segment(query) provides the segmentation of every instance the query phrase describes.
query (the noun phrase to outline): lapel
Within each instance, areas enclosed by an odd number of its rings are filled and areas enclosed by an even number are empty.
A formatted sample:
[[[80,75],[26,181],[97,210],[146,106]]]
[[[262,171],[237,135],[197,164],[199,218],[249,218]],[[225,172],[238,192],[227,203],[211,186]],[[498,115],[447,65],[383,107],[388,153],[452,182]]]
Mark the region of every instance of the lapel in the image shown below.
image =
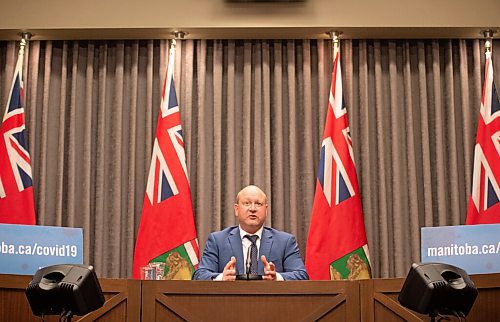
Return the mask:
[[[238,227],[234,227],[236,228],[230,231],[228,238],[230,247],[231,247],[231,253],[236,259],[236,273],[237,275],[242,274],[244,274],[245,271],[243,265],[244,264],[243,251],[240,233],[240,231]]]
[[[270,258],[271,249],[273,241],[272,236],[273,238],[273,233],[269,230],[264,227],[263,231],[262,232],[262,236],[259,250],[258,269],[258,273],[262,275],[264,273],[262,261],[260,260],[260,256],[265,255],[267,260],[272,260],[272,258]]]

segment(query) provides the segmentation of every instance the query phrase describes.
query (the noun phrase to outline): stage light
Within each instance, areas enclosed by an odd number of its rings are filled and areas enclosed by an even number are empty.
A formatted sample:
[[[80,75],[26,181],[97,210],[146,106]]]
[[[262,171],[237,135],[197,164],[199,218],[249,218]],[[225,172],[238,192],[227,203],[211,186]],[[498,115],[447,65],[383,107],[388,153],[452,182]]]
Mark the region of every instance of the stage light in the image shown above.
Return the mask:
[[[435,321],[435,316],[452,315],[462,318],[465,318],[469,313],[478,294],[477,289],[467,274],[463,269],[448,264],[440,263],[414,263],[411,268],[406,279],[398,298],[399,302],[405,307],[422,314],[427,314],[431,317],[431,321]]]
[[[77,315],[82,316],[101,307],[104,303],[104,299],[99,282],[92,266],[88,266],[68,264],[62,264],[45,267],[38,270],[27,287],[25,292],[33,314],[37,316],[56,315],[67,318],[65,319],[70,322],[73,315]]]

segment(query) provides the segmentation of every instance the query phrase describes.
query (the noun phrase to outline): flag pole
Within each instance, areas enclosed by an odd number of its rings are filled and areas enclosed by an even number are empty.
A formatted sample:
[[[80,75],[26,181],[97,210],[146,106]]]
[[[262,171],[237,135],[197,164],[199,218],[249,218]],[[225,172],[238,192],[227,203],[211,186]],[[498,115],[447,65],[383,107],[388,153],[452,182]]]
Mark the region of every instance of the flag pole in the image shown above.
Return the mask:
[[[177,30],[171,33],[174,37],[174,38],[170,40],[170,44],[169,55],[170,53],[169,65],[171,64],[170,61],[173,57],[173,53],[175,52],[176,48],[176,44],[177,44],[176,40],[180,40],[184,39],[187,34],[188,33],[181,31]],[[170,71],[173,75],[174,70]],[[171,66],[172,68],[174,67],[172,66]]]
[[[24,32],[20,34],[22,38],[20,42],[20,48],[19,55],[25,56],[24,55],[24,51],[26,46],[28,42],[31,38],[32,34],[28,32]]]
[[[492,41],[493,37],[496,32],[495,30],[490,29],[486,30],[482,30],[483,36],[486,40],[485,45],[485,52],[487,53],[491,53],[492,49]]]
[[[25,46],[26,48],[28,42],[31,38],[32,34],[28,32],[23,32],[21,33],[20,34],[21,38],[20,42],[20,46],[18,54],[18,65],[19,63],[21,67],[20,72],[21,78],[22,80],[22,66],[24,66],[24,60]]]
[[[19,64],[19,73],[21,81],[22,81],[23,77],[24,57],[25,49],[28,43],[28,42],[31,38],[32,34],[28,32],[24,32],[20,33],[21,38],[20,42],[20,46],[18,54],[18,59],[17,64]]]
[[[340,45],[340,36],[342,33],[343,32],[336,31],[332,31],[328,33],[330,34],[329,35],[332,40],[333,47],[337,49]]]

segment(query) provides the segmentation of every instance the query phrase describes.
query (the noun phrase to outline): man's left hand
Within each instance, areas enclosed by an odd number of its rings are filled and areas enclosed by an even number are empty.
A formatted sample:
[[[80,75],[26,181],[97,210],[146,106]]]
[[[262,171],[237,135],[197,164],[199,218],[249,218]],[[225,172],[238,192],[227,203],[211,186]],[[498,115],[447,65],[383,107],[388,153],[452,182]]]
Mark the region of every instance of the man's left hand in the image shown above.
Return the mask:
[[[276,280],[276,270],[275,266],[272,262],[268,262],[265,256],[263,255],[262,254],[261,258],[264,268],[264,272],[263,279],[272,281]]]

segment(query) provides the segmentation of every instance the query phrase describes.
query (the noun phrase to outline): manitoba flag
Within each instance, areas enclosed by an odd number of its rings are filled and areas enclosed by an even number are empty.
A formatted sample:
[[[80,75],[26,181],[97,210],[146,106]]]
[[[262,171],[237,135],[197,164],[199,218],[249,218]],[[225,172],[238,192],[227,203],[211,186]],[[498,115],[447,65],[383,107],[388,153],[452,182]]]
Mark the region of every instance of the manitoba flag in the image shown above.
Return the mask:
[[[343,99],[339,44],[334,44],[334,63],[329,101],[320,157],[315,194],[306,248],[306,267],[311,280],[317,280],[362,279],[371,277],[371,273],[367,243],[352,147],[346,108]]]
[[[500,180],[500,105],[493,78],[493,68],[491,56],[491,51],[486,51],[485,75],[476,141],[474,156],[473,174],[472,183],[472,190],[469,202],[466,224],[481,224],[500,223],[500,190],[499,186]]]
[[[140,267],[145,266],[153,262],[165,262],[165,279],[190,279],[199,262],[199,252],[186,165],[186,161],[179,109],[173,78],[175,51],[176,46],[172,45],[163,90],[162,97],[147,184],[138,234],[136,242],[133,267],[133,278],[140,278]]]
[[[4,115],[3,121],[0,127],[0,223],[19,224],[35,224],[34,198],[33,193],[32,174],[27,142],[25,123],[22,71],[24,56],[24,49],[25,43],[22,43],[17,62],[7,104]]]

